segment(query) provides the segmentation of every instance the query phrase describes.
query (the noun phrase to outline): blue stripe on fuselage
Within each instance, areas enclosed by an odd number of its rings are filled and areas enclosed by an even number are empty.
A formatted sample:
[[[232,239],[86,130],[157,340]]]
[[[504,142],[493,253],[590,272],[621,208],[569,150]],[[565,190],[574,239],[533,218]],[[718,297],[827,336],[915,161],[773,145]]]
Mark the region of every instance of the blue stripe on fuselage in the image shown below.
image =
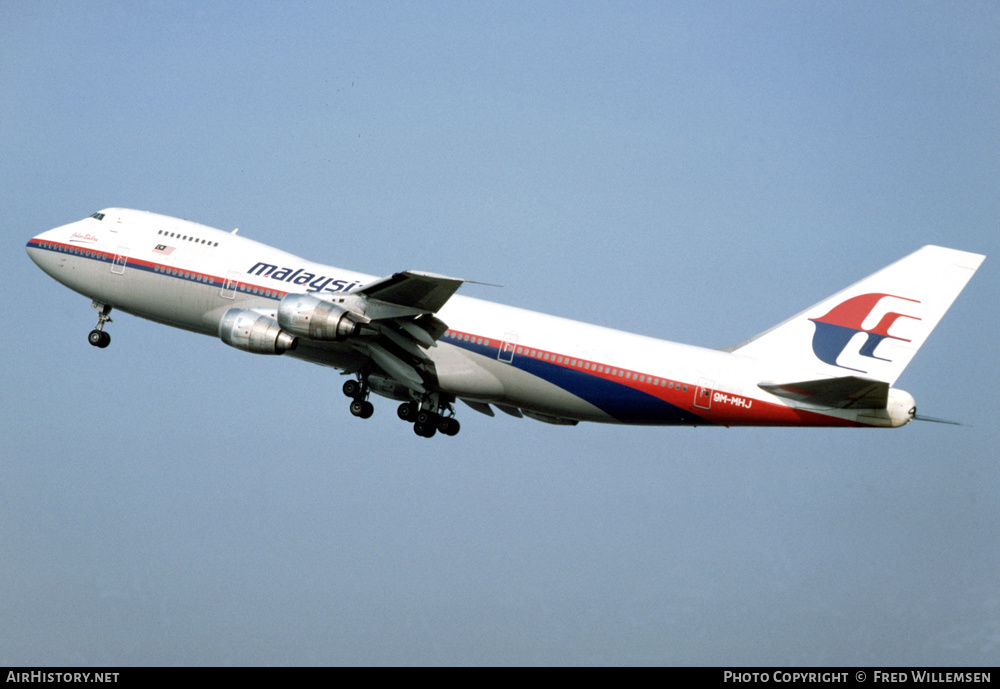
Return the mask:
[[[640,424],[660,425],[701,424],[708,425],[712,423],[697,415],[648,393],[632,387],[623,381],[611,380],[587,371],[524,355],[515,354],[509,365],[548,382],[593,405],[618,421]],[[448,342],[463,349],[491,359],[498,359],[499,347],[456,339]]]

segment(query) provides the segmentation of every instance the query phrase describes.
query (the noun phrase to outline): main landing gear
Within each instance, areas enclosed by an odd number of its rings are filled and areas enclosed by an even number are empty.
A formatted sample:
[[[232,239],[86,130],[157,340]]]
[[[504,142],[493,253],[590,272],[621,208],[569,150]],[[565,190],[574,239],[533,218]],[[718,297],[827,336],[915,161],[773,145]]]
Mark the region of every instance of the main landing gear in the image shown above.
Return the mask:
[[[424,401],[429,405],[425,409],[422,404],[415,401],[401,403],[397,410],[398,418],[413,424],[414,432],[419,436],[429,438],[434,436],[439,431],[446,436],[454,436],[460,431],[460,424],[454,416],[454,412],[450,404],[446,404],[442,407],[436,404],[434,399],[437,395],[432,394]]]
[[[95,328],[88,334],[88,340],[91,345],[100,348],[106,348],[110,343],[110,334],[103,330],[105,323],[113,322],[109,315],[113,307],[93,301],[92,307],[99,310],[98,322]]]
[[[366,381],[347,380],[343,386],[343,391],[346,396],[351,397],[353,401],[350,405],[350,410],[351,414],[360,418],[365,419],[370,418],[374,412],[374,407],[372,403],[367,400],[369,394],[369,390]]]
[[[443,435],[454,436],[460,431],[460,425],[454,414],[454,410],[451,403],[455,399],[436,393],[426,393],[417,401],[402,402],[396,411],[399,418],[413,424],[414,432],[419,436],[429,438],[434,436],[439,430]],[[347,380],[343,386],[343,393],[352,399],[350,410],[352,415],[365,419],[371,417],[374,411],[373,404],[367,400],[370,392],[366,376],[361,375],[360,380]]]

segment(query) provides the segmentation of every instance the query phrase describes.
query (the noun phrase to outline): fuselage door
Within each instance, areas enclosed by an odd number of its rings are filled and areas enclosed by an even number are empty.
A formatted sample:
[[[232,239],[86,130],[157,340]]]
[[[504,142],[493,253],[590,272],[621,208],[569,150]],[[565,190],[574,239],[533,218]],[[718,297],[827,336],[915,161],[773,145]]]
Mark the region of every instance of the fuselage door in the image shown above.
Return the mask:
[[[514,333],[505,333],[503,341],[498,352],[498,358],[501,362],[511,363],[515,352],[518,335]]]
[[[221,297],[234,300],[239,280],[241,275],[240,271],[232,270],[228,271],[223,285],[221,289]]]
[[[701,378],[695,392],[694,406],[704,409],[710,409],[714,390],[714,381],[707,379]]]
[[[118,248],[111,267],[111,272],[114,274],[123,275],[126,267],[129,251],[128,247],[120,246]]]

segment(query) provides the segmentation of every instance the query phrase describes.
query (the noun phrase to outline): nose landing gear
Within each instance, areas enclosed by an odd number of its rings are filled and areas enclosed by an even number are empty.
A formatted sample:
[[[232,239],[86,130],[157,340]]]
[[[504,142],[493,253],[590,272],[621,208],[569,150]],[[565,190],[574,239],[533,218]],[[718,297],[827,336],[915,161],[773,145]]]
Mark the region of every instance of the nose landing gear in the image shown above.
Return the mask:
[[[103,331],[105,323],[113,322],[109,315],[112,309],[110,305],[101,304],[96,301],[92,303],[92,307],[99,310],[98,322],[94,329],[88,334],[88,342],[93,346],[100,348],[106,348],[110,343],[110,334]]]

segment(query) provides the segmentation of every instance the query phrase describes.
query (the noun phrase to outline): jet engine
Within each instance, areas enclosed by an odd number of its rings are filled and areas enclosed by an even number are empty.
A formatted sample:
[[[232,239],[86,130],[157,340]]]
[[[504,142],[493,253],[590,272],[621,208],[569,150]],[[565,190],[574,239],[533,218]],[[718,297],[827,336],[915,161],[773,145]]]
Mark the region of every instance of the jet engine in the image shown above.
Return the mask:
[[[358,322],[352,318],[350,311],[338,305],[320,299],[308,294],[288,294],[281,300],[277,313],[277,321],[280,327],[295,335],[311,339],[329,341],[343,340],[355,334],[359,328]]]
[[[219,336],[226,344],[245,351],[262,354],[281,354],[296,347],[297,341],[295,337],[282,329],[275,320],[251,310],[234,308],[226,311],[219,324]]]

